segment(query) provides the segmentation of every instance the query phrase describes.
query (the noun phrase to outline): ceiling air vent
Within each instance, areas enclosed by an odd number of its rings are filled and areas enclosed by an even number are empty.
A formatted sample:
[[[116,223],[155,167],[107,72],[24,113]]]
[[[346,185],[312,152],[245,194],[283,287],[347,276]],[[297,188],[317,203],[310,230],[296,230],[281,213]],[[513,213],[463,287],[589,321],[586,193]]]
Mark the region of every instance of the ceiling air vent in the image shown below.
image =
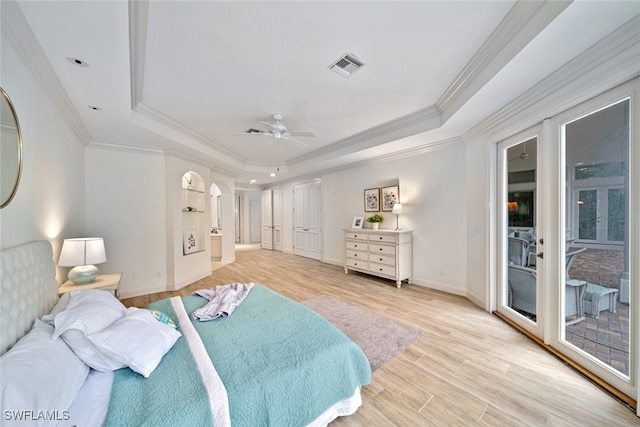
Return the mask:
[[[348,77],[354,73],[360,68],[366,64],[360,60],[354,55],[350,53],[346,53],[341,57],[337,60],[332,63],[328,68],[340,75],[344,77]]]

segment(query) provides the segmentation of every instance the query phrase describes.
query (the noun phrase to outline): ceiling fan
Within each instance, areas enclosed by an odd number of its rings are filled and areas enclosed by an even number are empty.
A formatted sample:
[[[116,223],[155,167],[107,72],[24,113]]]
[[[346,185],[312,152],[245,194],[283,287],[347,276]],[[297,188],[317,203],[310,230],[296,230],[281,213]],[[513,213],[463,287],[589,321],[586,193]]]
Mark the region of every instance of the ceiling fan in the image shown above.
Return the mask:
[[[289,131],[287,127],[282,122],[283,116],[277,112],[271,116],[276,123],[272,123],[264,121],[260,121],[258,122],[266,126],[267,130],[265,131],[252,128],[249,129],[245,132],[234,134],[237,135],[257,135],[271,137],[277,139],[290,139],[303,144],[305,143],[292,137],[312,137],[316,136],[312,132],[304,131]]]
[[[523,152],[521,153],[517,156],[509,160],[510,161],[511,161],[519,159],[523,160],[527,160],[529,156],[529,154],[526,150],[526,142],[524,142],[523,145]]]

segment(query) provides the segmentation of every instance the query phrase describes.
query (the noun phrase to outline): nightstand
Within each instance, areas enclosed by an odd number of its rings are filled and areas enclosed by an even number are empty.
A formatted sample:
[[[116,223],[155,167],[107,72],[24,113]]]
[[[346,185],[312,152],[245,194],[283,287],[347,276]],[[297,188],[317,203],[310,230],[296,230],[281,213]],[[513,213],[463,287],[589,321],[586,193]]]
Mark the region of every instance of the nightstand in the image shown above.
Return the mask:
[[[77,285],[69,280],[64,283],[59,289],[59,295],[72,291],[88,289],[97,289],[111,291],[117,299],[119,296],[119,284],[122,277],[122,273],[112,273],[110,274],[101,274],[91,283],[83,285]]]

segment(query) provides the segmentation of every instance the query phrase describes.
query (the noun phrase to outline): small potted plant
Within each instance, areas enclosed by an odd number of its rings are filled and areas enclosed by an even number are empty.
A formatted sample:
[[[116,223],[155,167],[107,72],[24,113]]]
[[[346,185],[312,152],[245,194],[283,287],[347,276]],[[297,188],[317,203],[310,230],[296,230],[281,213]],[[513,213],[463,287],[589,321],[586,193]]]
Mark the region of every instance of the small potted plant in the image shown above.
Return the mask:
[[[380,223],[384,221],[384,219],[381,215],[377,214],[375,214],[367,218],[367,222],[371,223],[372,229],[378,229]]]

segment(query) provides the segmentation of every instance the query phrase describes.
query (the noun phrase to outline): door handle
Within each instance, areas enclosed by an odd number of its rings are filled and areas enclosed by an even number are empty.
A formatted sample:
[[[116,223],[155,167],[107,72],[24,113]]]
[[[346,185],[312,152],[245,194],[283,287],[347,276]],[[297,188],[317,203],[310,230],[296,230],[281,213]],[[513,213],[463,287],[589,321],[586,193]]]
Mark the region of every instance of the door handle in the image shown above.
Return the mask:
[[[537,252],[536,257],[537,257],[541,259],[544,259],[544,253],[542,252],[538,253]]]

